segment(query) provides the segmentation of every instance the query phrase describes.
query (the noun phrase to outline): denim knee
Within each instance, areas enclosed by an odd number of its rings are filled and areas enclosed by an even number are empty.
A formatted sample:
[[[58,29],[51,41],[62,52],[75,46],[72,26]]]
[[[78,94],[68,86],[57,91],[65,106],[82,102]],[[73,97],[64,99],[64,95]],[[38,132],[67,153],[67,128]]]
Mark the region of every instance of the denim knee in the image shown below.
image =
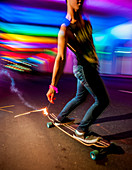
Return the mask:
[[[86,97],[79,97],[77,96],[75,97],[78,104],[79,104],[83,103],[86,99]]]

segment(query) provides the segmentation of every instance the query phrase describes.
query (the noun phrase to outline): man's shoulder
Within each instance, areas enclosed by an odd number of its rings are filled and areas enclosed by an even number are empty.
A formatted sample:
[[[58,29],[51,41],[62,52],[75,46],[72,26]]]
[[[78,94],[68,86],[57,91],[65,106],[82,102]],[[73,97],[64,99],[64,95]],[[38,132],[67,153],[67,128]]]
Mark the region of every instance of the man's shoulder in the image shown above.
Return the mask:
[[[64,18],[62,22],[61,26],[65,26],[64,25],[67,27],[70,25],[70,21],[66,18]]]

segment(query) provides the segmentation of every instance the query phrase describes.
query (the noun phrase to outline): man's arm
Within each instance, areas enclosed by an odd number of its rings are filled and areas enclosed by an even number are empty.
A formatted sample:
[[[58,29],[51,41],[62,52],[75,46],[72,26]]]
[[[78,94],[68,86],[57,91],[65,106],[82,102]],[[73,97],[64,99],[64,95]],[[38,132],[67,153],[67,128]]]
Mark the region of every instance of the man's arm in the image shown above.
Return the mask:
[[[66,42],[67,44],[66,35],[66,26],[64,25],[62,25],[59,32],[58,37],[58,50],[57,57],[56,57],[54,66],[53,71],[51,85],[52,85],[49,89],[46,95],[47,95],[48,100],[52,103],[54,103],[53,100],[54,100],[55,90],[55,89],[51,87],[54,86],[56,87],[59,80],[63,72],[66,60]]]

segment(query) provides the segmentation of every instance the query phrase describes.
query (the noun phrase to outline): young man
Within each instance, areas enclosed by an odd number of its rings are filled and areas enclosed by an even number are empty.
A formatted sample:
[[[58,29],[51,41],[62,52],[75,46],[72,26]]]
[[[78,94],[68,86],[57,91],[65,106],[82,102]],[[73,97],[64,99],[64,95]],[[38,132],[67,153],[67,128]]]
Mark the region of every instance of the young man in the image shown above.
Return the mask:
[[[77,65],[73,66],[73,70],[74,74],[77,79],[77,89],[76,96],[70,101],[66,105],[57,117],[59,122],[63,122],[72,121],[67,117],[71,111],[77,107],[81,103],[84,101],[88,93],[92,95],[95,100],[94,104],[89,108],[84,117],[75,131],[76,137],[82,140],[90,140],[87,138],[85,138],[85,135],[88,131],[89,127],[97,118],[109,104],[109,99],[103,83],[99,75],[98,70],[98,58],[96,54],[95,49],[93,42],[92,35],[92,27],[89,20],[83,19],[82,14],[82,10],[83,0],[67,0],[67,13],[65,21],[61,26],[58,35],[58,53],[55,61],[52,78],[51,84],[47,93],[47,97],[50,103],[54,103],[54,96],[57,91],[58,93],[57,84],[64,69],[66,58],[66,48],[67,46],[73,51],[76,56],[77,60]]]

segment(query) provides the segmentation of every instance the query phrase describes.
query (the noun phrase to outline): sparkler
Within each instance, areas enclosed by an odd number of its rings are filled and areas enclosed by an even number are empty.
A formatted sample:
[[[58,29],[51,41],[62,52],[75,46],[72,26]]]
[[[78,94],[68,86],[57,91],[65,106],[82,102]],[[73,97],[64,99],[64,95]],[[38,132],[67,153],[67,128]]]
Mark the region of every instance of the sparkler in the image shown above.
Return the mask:
[[[47,107],[40,109],[27,112],[20,114],[19,114],[13,117],[15,118],[26,115],[30,114],[34,112],[38,112],[43,111],[43,114],[46,116],[48,116],[49,112],[48,114],[48,108]]]

